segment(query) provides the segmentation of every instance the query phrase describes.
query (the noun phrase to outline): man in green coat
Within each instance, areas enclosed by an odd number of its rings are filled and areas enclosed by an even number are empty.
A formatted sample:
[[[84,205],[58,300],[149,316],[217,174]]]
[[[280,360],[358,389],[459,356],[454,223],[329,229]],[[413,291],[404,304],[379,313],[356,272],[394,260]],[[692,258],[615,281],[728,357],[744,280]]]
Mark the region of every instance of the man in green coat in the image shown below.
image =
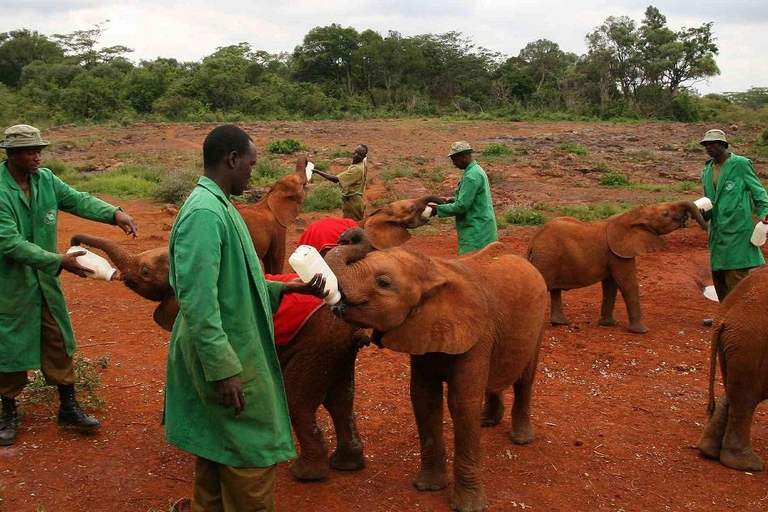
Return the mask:
[[[92,220],[118,225],[127,233],[138,235],[133,220],[117,207],[69,187],[48,169],[39,168],[42,150],[50,144],[41,138],[39,130],[29,125],[15,125],[5,131],[0,147],[6,151],[7,159],[0,164],[0,282],[2,286],[0,297],[0,392],[2,396],[2,412],[0,418],[0,445],[12,445],[18,434],[18,416],[16,410],[16,398],[27,384],[27,370],[41,369],[47,382],[58,386],[60,401],[58,423],[63,426],[75,426],[84,431],[93,431],[99,427],[99,421],[83,412],[75,398],[74,389],[75,379],[72,356],[77,348],[59,278],[60,271],[65,270],[84,277],[90,270],[80,265],[76,259],[83,251],[62,255],[57,253],[57,223],[59,210]]]
[[[210,132],[203,143],[204,174],[180,211],[172,229],[169,246],[170,280],[180,307],[172,332],[167,363],[165,414],[165,436],[172,445],[197,456],[194,488],[193,511],[274,511],[273,491],[276,463],[296,457],[281,372],[275,347],[272,313],[276,311],[283,294],[300,292],[323,297],[325,281],[319,274],[308,284],[297,282],[281,283],[266,281],[245,222],[229,200],[230,194],[241,195],[247,186],[256,157],[256,148],[248,135],[235,125],[223,125]]]
[[[711,200],[713,208],[705,213],[705,218],[710,221],[709,238],[710,265],[715,288],[721,303],[739,281],[748,275],[750,269],[765,264],[761,249],[749,243],[754,227],[752,204],[754,203],[758,218],[764,218],[768,213],[768,195],[755,173],[751,160],[728,151],[729,144],[722,130],[712,129],[707,132],[700,143],[711,158],[706,163],[702,176],[702,180],[705,196]]]
[[[456,167],[464,171],[454,197],[448,203],[434,206],[431,214],[440,217],[456,216],[456,225],[459,247],[459,255],[478,250],[493,242],[498,240],[496,220],[487,175],[473,157],[473,150],[467,141],[459,141],[452,144],[449,156]]]

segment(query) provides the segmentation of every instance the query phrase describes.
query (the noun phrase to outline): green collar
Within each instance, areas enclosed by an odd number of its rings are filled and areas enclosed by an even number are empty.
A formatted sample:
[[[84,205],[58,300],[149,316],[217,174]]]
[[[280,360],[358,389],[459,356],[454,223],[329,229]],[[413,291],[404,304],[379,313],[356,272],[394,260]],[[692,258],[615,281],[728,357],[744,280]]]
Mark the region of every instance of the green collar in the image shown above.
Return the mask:
[[[217,198],[225,204],[231,204],[225,194],[215,182],[206,176],[202,175],[199,179],[197,185],[202,187],[206,189],[216,196]]]

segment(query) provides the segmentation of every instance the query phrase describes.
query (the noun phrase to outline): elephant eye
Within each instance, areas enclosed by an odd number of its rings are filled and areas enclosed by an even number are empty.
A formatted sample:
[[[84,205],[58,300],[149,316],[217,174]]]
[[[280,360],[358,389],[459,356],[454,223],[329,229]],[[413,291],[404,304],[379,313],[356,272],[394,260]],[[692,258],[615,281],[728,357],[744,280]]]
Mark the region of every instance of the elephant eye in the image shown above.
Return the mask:
[[[143,277],[148,277],[150,274],[149,270],[144,266],[143,265],[140,269],[140,275]]]
[[[669,217],[670,215],[669,211],[664,211],[662,215],[665,217]]]
[[[377,285],[382,288],[387,289],[391,288],[392,284],[390,278],[387,276],[377,276],[376,281]]]

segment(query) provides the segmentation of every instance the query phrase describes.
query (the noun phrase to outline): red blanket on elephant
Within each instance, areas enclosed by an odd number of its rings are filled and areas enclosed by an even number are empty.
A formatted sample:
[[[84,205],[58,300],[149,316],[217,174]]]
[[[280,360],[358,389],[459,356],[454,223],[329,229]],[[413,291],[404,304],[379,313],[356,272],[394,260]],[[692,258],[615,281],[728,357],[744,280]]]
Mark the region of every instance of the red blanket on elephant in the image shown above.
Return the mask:
[[[352,219],[334,218],[329,217],[314,222],[307,227],[299,239],[297,245],[310,245],[321,251],[324,246],[335,246],[340,235],[347,229],[351,227],[357,227],[358,223]]]
[[[313,313],[323,305],[323,300],[313,296],[300,294],[290,294],[283,297],[277,312],[273,314],[273,318],[275,334],[275,341],[276,345],[281,345],[290,342],[296,334],[306,322]],[[298,278],[298,274],[285,274],[275,275],[265,274],[266,280],[286,282]]]

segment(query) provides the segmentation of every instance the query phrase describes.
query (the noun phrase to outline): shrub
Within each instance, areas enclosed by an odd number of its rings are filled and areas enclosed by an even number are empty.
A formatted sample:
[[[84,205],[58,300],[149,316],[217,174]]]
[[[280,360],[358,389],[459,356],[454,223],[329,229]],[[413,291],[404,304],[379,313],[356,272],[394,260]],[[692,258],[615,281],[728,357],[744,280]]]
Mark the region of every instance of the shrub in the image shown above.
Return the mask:
[[[627,176],[618,172],[614,171],[610,171],[602,175],[599,181],[599,185],[605,187],[613,188],[628,187],[630,186],[630,181]]]
[[[278,162],[268,157],[263,157],[258,159],[249,184],[249,188],[255,188],[268,186],[272,185],[281,178],[289,173],[290,171],[280,166]]]
[[[41,162],[41,167],[50,169],[54,174],[58,176],[64,174],[68,169],[66,164],[60,160],[55,158],[51,158]]]
[[[341,208],[342,202],[340,189],[334,184],[328,183],[321,183],[323,184],[314,185],[309,189],[306,200],[304,201],[302,209],[307,212],[318,211],[327,211]]]
[[[569,143],[561,143],[557,149],[564,152],[583,156],[588,154],[587,149],[583,146],[579,144]]]
[[[539,225],[544,224],[547,220],[546,216],[540,211],[531,208],[519,206],[515,206],[506,210],[501,218],[502,224],[525,225]]]
[[[393,169],[385,169],[381,174],[381,178],[385,183],[395,178],[409,177],[407,178],[413,177],[413,172],[407,164],[402,164],[397,167]]]
[[[154,192],[153,197],[158,201],[179,205],[184,202],[188,196],[195,187],[200,175],[198,170],[191,168],[177,168],[163,175],[157,187]]]
[[[768,127],[762,131],[760,136],[755,143],[753,150],[754,156],[762,158],[768,158]]]
[[[291,138],[286,139],[273,141],[267,145],[267,152],[275,154],[291,154],[302,149],[301,143],[295,139]]]
[[[482,154],[485,156],[498,156],[502,155],[515,154],[515,149],[505,144],[497,143],[492,143],[482,150]]]

